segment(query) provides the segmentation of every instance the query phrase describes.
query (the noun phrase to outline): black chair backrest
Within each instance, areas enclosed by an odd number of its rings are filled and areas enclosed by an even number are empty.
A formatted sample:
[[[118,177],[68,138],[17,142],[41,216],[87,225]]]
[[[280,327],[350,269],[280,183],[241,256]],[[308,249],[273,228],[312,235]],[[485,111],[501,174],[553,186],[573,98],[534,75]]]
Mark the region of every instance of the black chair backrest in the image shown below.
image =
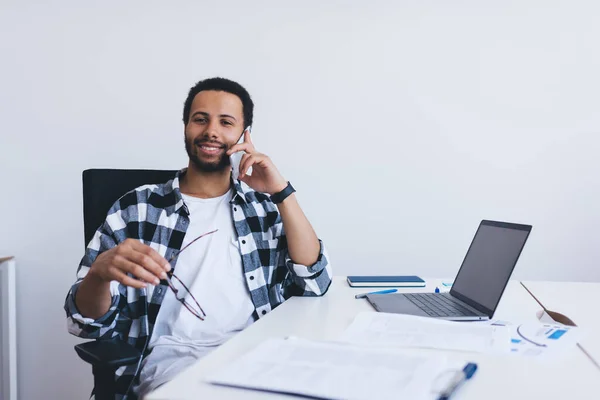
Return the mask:
[[[104,221],[110,208],[121,196],[137,187],[147,184],[154,184],[165,183],[174,177],[178,170],[134,170],[112,169],[88,169],[83,172],[83,200],[85,245],[87,246],[98,228]]]

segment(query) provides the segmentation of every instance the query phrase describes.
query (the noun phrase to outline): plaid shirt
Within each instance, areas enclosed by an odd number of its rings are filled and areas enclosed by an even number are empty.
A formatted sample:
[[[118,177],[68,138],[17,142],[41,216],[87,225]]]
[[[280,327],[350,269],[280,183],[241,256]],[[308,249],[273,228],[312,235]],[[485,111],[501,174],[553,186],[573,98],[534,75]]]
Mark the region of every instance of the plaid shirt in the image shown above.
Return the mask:
[[[189,223],[189,213],[179,190],[179,180],[185,169],[178,173],[174,179],[164,184],[142,186],[126,194],[114,203],[109,211],[105,222],[101,225],[88,245],[77,271],[77,279],[66,297],[65,304],[69,332],[79,337],[95,339],[108,339],[117,337],[139,349],[145,357],[148,353],[147,347],[163,299],[168,289],[166,281],[162,280],[158,286],[149,285],[142,289],[127,287],[113,280],[110,286],[112,301],[109,311],[102,317],[95,319],[83,317],[76,307],[75,298],[78,287],[99,254],[116,246],[128,238],[134,238],[156,250],[159,254],[168,259],[180,249]],[[322,242],[317,262],[310,266],[295,264],[289,257],[286,239],[280,214],[267,195],[254,191],[243,182],[233,181],[235,193],[230,205],[239,244],[245,278],[255,309],[253,316],[255,320],[260,319],[291,296],[320,296],[326,292],[331,282],[331,268]],[[130,387],[140,371],[141,360],[136,364],[120,367],[116,372],[117,399],[131,399],[136,397]]]

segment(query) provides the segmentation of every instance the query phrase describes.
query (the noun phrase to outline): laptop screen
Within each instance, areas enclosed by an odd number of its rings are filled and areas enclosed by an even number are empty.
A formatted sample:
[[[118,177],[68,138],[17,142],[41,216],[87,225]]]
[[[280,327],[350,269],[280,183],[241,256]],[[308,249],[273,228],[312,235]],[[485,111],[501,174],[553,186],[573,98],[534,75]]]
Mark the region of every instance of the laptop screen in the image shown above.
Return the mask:
[[[452,287],[451,294],[488,314],[492,315],[496,308],[528,237],[532,226],[489,221],[482,221],[477,231]]]

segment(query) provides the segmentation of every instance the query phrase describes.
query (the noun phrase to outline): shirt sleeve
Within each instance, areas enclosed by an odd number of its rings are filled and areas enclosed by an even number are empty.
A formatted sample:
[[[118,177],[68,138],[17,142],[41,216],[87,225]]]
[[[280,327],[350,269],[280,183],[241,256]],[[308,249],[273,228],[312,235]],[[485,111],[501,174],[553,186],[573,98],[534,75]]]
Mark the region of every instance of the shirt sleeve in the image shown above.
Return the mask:
[[[118,245],[124,238],[119,238],[114,234],[115,226],[124,225],[119,212],[113,213],[109,212],[107,219],[95,233],[87,248],[78,268],[76,276],[76,281],[71,287],[66,297],[64,307],[66,313],[68,330],[71,334],[84,338],[111,338],[121,333],[122,324],[126,318],[122,314],[123,309],[127,306],[126,288],[117,281],[110,282],[110,291],[112,298],[110,308],[106,314],[96,319],[88,318],[81,314],[76,305],[75,298],[82,281],[88,273],[93,263],[100,254]]]
[[[284,297],[299,296],[321,296],[327,292],[332,280],[332,270],[327,253],[322,241],[319,239],[320,249],[318,259],[314,264],[307,266],[300,264],[294,263],[289,256],[289,252],[286,245],[284,250],[285,254],[285,264],[290,273],[284,283]]]

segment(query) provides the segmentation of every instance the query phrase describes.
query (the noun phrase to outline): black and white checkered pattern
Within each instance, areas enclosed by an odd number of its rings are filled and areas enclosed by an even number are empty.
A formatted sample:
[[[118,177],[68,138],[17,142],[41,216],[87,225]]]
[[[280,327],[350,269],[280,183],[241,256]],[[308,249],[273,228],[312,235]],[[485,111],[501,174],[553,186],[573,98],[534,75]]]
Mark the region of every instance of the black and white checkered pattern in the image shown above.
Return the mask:
[[[118,337],[134,346],[147,355],[147,346],[163,299],[168,288],[164,280],[157,286],[148,285],[145,289],[135,289],[115,282],[111,283],[112,304],[108,312],[103,316],[95,320],[82,316],[75,305],[75,297],[78,287],[99,254],[114,247],[128,238],[138,239],[168,259],[180,249],[189,223],[189,213],[179,190],[179,179],[185,172],[185,168],[172,180],[164,184],[142,186],[126,194],[111,207],[105,221],[96,232],[89,244],[77,271],[77,280],[70,290],[65,301],[69,332],[79,337],[97,339]],[[261,318],[291,296],[320,296],[326,292],[331,282],[332,275],[326,251],[322,243],[318,261],[312,266],[297,265],[289,258],[286,239],[280,214],[267,195],[254,191],[243,182],[232,181],[235,194],[230,204],[238,239],[246,281],[255,307],[254,319]],[[139,372],[139,364],[118,368],[115,378],[117,385],[117,399],[132,399],[136,396],[130,389],[132,381]]]

